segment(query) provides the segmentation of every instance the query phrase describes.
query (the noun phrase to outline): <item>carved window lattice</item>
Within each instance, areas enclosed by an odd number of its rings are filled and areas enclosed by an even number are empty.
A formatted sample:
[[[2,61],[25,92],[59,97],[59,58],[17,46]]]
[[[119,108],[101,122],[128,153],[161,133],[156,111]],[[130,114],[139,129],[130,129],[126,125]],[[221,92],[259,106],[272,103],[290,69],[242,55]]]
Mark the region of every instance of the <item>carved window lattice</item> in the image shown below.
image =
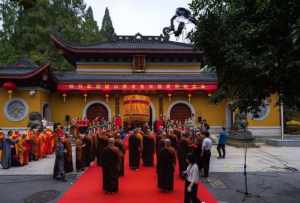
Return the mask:
[[[143,55],[135,55],[133,58],[133,72],[145,72],[145,68],[146,64],[145,56]]]

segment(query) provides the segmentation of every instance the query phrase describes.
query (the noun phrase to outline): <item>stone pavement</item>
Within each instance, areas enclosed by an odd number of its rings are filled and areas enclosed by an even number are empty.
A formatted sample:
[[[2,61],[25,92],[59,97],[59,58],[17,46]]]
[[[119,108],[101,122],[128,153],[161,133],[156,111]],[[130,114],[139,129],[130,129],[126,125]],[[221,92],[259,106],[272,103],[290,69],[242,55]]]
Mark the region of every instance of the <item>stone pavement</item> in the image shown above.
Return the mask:
[[[258,171],[260,172],[289,171],[300,170],[300,147],[275,147],[264,145],[262,145],[258,148],[249,148],[247,154],[247,170],[250,172],[254,172]],[[244,154],[245,150],[243,148],[239,148],[228,146],[226,146],[227,155],[225,159],[217,159],[217,152],[215,144],[213,147],[210,168],[210,172],[243,172]],[[0,167],[0,175],[51,175],[53,171],[54,159],[54,154],[44,159],[37,161],[28,163],[29,165],[22,167],[11,168],[7,170],[5,170]],[[75,160],[75,156],[73,155],[73,160]]]
[[[252,148],[248,149],[247,158],[248,180],[249,192],[261,197],[254,197],[246,198],[244,202],[257,203],[282,203],[300,203],[300,171],[300,147],[275,147],[262,145],[258,148]],[[44,159],[34,162],[30,162],[27,166],[7,169],[9,170],[0,169],[0,202],[8,202],[12,203],[27,202],[49,202],[44,200],[48,198],[52,203],[56,202],[57,198],[65,192],[79,174],[72,174],[68,175],[68,182],[64,183],[53,181],[51,177],[54,163],[54,154]],[[227,146],[227,154],[226,159],[217,159],[217,152],[215,144],[212,151],[210,178],[202,180],[213,194],[220,200],[220,203],[238,203],[243,202],[244,195],[237,192],[237,188],[244,191],[244,177],[243,173],[244,155],[244,149]],[[37,198],[44,201],[35,201]]]

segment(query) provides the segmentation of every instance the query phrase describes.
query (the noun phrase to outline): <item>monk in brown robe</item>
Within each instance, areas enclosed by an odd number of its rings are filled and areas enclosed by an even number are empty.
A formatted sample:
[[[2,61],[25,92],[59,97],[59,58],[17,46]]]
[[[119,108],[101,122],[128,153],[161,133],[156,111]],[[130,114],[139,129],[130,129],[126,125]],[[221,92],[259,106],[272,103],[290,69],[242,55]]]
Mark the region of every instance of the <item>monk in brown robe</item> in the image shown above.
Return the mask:
[[[101,157],[102,168],[103,188],[104,192],[110,194],[118,192],[119,188],[119,179],[120,161],[121,157],[120,153],[121,153],[118,148],[114,146],[114,140],[115,139],[111,138],[108,141],[108,145],[103,151],[103,153]]]
[[[171,145],[171,141],[169,139],[165,139],[165,144],[164,148],[160,151],[157,166],[158,188],[163,192],[169,192],[173,191],[174,183],[174,176],[176,161],[176,153],[174,149]]]
[[[120,136],[118,133],[117,136],[115,138],[115,146],[119,149],[121,157],[119,158],[121,158],[120,161],[120,171],[119,175],[122,176],[124,176],[125,172],[124,167],[125,160],[124,162],[125,154],[125,147],[121,139],[120,140]]]
[[[66,153],[63,155],[65,156],[64,159],[64,168],[66,173],[73,172],[73,166],[72,151],[72,147],[71,143],[70,136],[66,134],[64,140],[63,139],[64,148],[66,149]]]
[[[183,173],[183,171],[185,171],[188,165],[186,161],[187,154],[189,153],[189,141],[187,137],[187,134],[184,134],[180,139],[178,143],[178,148],[177,152],[179,169],[179,173],[180,177],[184,178]]]
[[[97,159],[97,165],[100,166],[102,165],[101,161],[101,157],[104,149],[108,144],[108,139],[106,135],[105,136],[105,132],[101,131],[103,132],[100,132],[97,136],[97,155],[96,153]]]
[[[139,130],[136,130],[131,136],[130,134],[129,141],[129,165],[131,169],[136,170],[139,168],[140,164],[140,158],[142,150],[142,140],[140,137]]]
[[[75,145],[76,143],[76,169],[78,172],[82,170],[83,170],[84,166],[83,157],[83,150],[84,146],[82,141],[82,137],[80,137],[79,134],[76,138]]]
[[[176,151],[177,149],[177,138],[175,134],[174,133],[173,129],[169,129],[168,133],[167,138],[170,139],[171,143],[171,145]]]
[[[143,165],[146,166],[150,167],[154,165],[154,161],[155,143],[155,139],[153,133],[149,130],[148,130],[143,137],[143,154],[142,152]]]
[[[89,135],[85,135],[84,134],[83,143],[86,146],[83,149],[83,155],[84,165],[85,167],[89,167],[91,163],[92,159],[91,149],[92,147],[92,143],[90,138]]]

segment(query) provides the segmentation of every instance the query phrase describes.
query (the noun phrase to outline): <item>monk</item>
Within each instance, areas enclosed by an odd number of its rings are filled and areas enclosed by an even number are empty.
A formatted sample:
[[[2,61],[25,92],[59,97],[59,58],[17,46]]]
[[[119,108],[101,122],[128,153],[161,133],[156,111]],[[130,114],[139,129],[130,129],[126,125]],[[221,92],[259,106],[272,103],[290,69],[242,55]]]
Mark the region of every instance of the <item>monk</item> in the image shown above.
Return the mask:
[[[101,157],[104,149],[108,144],[108,139],[106,135],[105,136],[105,131],[101,131],[97,136],[97,154],[96,152],[97,160],[97,165],[100,166],[102,165],[101,161]]]
[[[120,153],[120,171],[119,175],[122,176],[124,176],[125,172],[124,168],[126,167],[124,167],[125,161],[125,147],[121,139],[120,138],[120,134],[117,134],[115,138],[115,146],[119,149]]]
[[[65,171],[66,173],[73,172],[73,167],[72,150],[71,139],[69,135],[67,134],[66,134],[63,142],[64,146],[64,147],[66,151],[64,159],[64,165]]]
[[[84,146],[83,151],[83,155],[84,165],[85,167],[89,167],[91,163],[92,158],[91,153],[91,148],[92,146],[91,139],[88,138],[88,135],[85,134],[83,138],[83,144]]]
[[[22,137],[23,139],[23,150],[24,148],[23,157],[23,161],[24,163],[22,164],[27,165],[29,162],[29,147],[28,143],[27,136],[26,134],[21,135],[24,137]]]
[[[139,130],[137,129],[131,136],[130,134],[129,141],[129,165],[132,170],[136,170],[139,168],[140,162],[140,157],[142,150],[142,141],[140,137]]]
[[[155,144],[155,139],[153,133],[148,129],[143,138],[143,154],[142,152],[143,165],[146,166],[150,167],[153,166],[154,163],[153,158],[154,160]]]
[[[108,146],[103,150],[103,153],[101,157],[102,168],[103,188],[104,192],[108,194],[112,194],[118,192],[119,188],[119,180],[120,160],[120,153],[121,153],[118,148],[114,146],[114,140],[113,138],[109,138],[108,142]]]
[[[186,169],[188,164],[187,165],[186,159],[187,155],[189,152],[189,141],[187,137],[188,136],[187,134],[183,134],[180,139],[178,144],[177,157],[178,155],[179,174],[181,178],[184,178],[183,173]]]
[[[83,150],[84,146],[82,141],[82,137],[80,137],[79,134],[76,138],[75,145],[76,143],[76,169],[78,172],[82,170],[83,170],[84,166],[83,157]]]
[[[45,158],[46,154],[46,136],[44,132],[45,131],[41,131],[39,135],[40,139],[40,158]]]
[[[169,139],[165,139],[165,144],[164,148],[160,151],[157,166],[158,188],[163,192],[171,192],[173,191],[174,183],[174,174],[176,162],[176,153],[174,149],[171,145],[171,141]]]
[[[12,163],[11,146],[17,143],[11,139],[12,131],[8,131],[7,135],[5,135],[2,144],[2,157],[1,164],[3,168],[3,169],[7,169],[11,167]]]
[[[170,139],[172,147],[176,150],[177,150],[177,138],[175,134],[174,135],[174,130],[173,129],[169,129],[168,131],[167,138]]]
[[[3,146],[4,136],[4,132],[3,134],[2,129],[0,129],[0,162],[1,164],[2,156]]]
[[[18,152],[17,145],[18,140],[19,142],[19,133],[15,131],[15,132],[12,133],[10,139],[14,142],[16,143],[14,144],[12,144],[11,147],[11,152],[12,162],[12,166],[20,166],[19,159],[17,152]]]
[[[24,148],[25,136],[27,135],[23,136],[25,135],[21,135],[18,139],[18,143],[16,143],[16,156],[18,157],[18,161],[20,166],[24,166],[25,164],[24,165],[24,160],[25,146]]]
[[[36,161],[39,159],[39,140],[37,132],[33,132],[32,139],[32,148],[33,160]]]
[[[55,162],[54,166],[53,179],[59,180],[66,181],[64,166],[64,159],[66,151],[60,137],[57,138],[56,153]]]

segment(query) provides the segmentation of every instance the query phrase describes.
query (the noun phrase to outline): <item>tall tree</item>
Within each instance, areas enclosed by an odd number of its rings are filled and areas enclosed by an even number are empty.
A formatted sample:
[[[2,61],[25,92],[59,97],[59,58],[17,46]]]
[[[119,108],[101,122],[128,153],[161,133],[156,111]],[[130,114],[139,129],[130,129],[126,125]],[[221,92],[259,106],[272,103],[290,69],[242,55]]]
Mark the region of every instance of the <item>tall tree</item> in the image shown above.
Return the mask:
[[[197,20],[197,28],[192,37],[192,41],[196,48],[203,49],[205,52],[208,65],[216,67],[219,83],[219,91],[213,96],[216,101],[227,98],[233,102],[233,107],[238,108],[243,111],[257,111],[265,98],[269,96],[273,93],[278,93],[285,104],[292,106],[300,106],[300,87],[299,83],[300,73],[299,42],[299,33],[300,1],[296,0],[287,0],[283,1],[277,0],[256,1],[226,0],[193,0],[190,6]]]
[[[81,41],[84,42],[90,43],[93,42],[98,42],[104,40],[101,34],[98,26],[97,23],[94,18],[93,11],[91,7],[88,7],[88,8],[84,16],[84,17],[81,29],[82,34],[82,38]]]
[[[107,40],[111,41],[114,37],[116,35],[114,29],[111,18],[109,13],[109,9],[107,8],[106,7],[105,12],[102,22],[101,33],[106,39]]]
[[[49,61],[55,69],[67,69],[72,67],[58,52],[50,40],[50,33],[57,32],[62,34],[65,40],[85,43],[103,39],[102,38],[97,25],[93,17],[93,13],[91,7],[86,10],[86,6],[83,0],[47,0],[31,1],[35,2],[29,6],[23,7],[25,6],[21,3],[25,1],[15,1],[5,0],[0,5],[0,17],[3,25],[0,28],[0,64],[14,63],[19,58],[27,57],[28,58],[39,64]]]

